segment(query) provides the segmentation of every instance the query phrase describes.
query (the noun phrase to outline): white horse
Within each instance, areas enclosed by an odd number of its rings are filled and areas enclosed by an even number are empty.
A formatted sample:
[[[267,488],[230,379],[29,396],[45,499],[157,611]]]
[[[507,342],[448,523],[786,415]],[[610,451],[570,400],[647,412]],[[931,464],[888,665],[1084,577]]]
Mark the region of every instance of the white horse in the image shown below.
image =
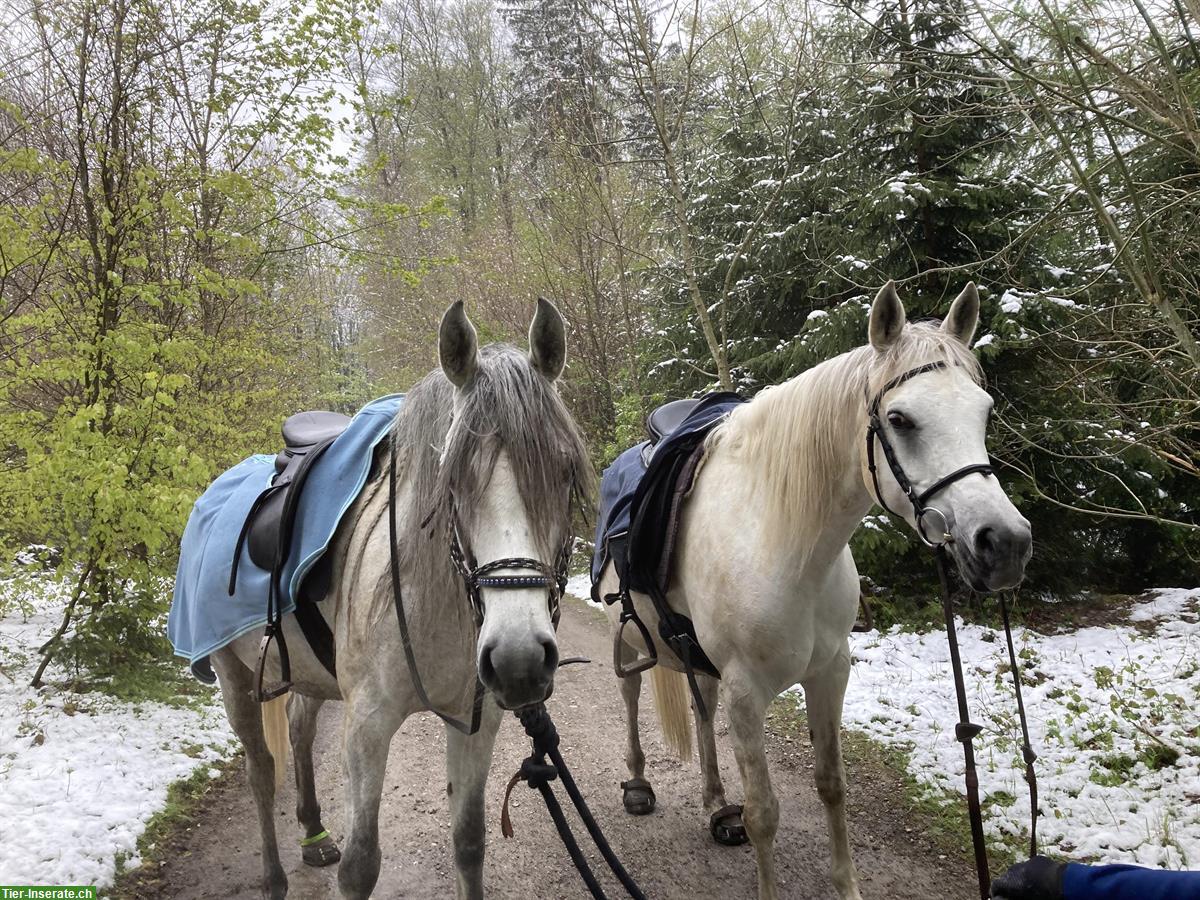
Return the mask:
[[[470,565],[522,558],[541,565],[489,571],[493,583],[518,574],[528,583],[551,568],[569,536],[571,496],[588,484],[590,467],[581,437],[553,384],[562,371],[566,353],[564,321],[551,304],[540,300],[530,331],[530,354],[500,344],[478,350],[476,333],[458,302],[445,313],[439,335],[440,366],[409,392],[392,431],[398,455],[396,507],[401,589],[419,674],[435,710],[466,720],[471,717],[477,674],[487,689],[477,732],[470,736],[447,726],[447,780],[459,898],[481,898],[484,845],[483,792],[502,708],[516,708],[545,699],[551,693],[558,659],[554,628],[558,588],[480,586],[481,622],[478,626],[461,577],[452,566],[448,538],[455,528]],[[320,606],[335,636],[337,678],[332,677],[309,648],[293,616],[284,618],[295,695],[288,709],[299,796],[297,814],[309,840],[304,860],[316,866],[336,862],[339,853],[322,825],[314,787],[311,750],[318,708],[327,699],[344,699],[348,839],[338,874],[341,893],[348,898],[368,898],[380,873],[378,814],[390,739],[404,720],[422,709],[402,648],[390,571],[388,461],[384,451],[375,476],[346,515],[333,544],[331,591]],[[288,751],[279,698],[262,710],[251,697],[261,631],[243,637],[212,655],[229,720],[243,744],[261,827],[265,895],[282,899],[288,890],[275,836],[274,793]],[[267,681],[281,677],[274,649],[267,665]]]
[[[978,590],[998,590],[1018,585],[1031,552],[1031,530],[993,477],[982,471],[958,472],[986,463],[985,432],[992,400],[980,386],[981,371],[968,346],[978,320],[978,295],[972,283],[958,296],[942,324],[909,323],[891,282],[876,296],[870,313],[869,344],[820,364],[736,409],[707,439],[707,454],[684,507],[667,598],[671,608],[692,618],[700,645],[721,673],[721,680],[696,674],[706,709],[714,712],[720,684],[745,797],[742,820],[756,854],[759,898],[778,897],[773,854],[779,807],[768,775],[763,722],[768,705],[782,690],[802,683],[816,763],[816,785],[825,809],[832,847],[832,879],[839,898],[858,900],[860,893],[846,825],[844,772],[840,740],[841,711],[851,663],[848,641],[859,598],[859,578],[847,542],[875,501],[881,500],[917,528],[909,498],[883,460],[882,447],[875,436],[881,497],[876,497],[867,457],[868,407],[878,399],[880,425],[917,494],[955,472],[955,480],[938,489],[936,504],[953,539],[951,551],[964,578]],[[653,671],[660,718],[669,743],[688,746],[687,690],[677,658],[658,640],[654,607],[647,596],[634,594],[635,607],[654,638],[660,664]],[[717,763],[712,722],[697,719],[704,806],[711,814],[727,807]],[[636,784],[645,776],[636,715],[641,676],[631,675],[620,682],[627,706],[629,772]],[[648,651],[633,629],[626,629],[625,662]],[[601,596],[618,590],[611,562],[602,574]],[[619,607],[613,603],[607,610],[616,631]]]

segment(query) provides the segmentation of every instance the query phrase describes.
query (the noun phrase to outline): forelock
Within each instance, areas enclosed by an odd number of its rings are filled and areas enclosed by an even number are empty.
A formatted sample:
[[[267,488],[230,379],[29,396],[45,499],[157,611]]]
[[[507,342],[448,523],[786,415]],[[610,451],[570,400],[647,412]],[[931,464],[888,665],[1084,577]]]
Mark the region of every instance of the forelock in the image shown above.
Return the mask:
[[[505,452],[539,544],[548,552],[555,548],[549,547],[570,524],[571,499],[584,496],[590,484],[590,464],[581,434],[554,385],[533,368],[527,355],[511,345],[497,344],[483,348],[473,381],[461,395],[445,440],[438,481],[440,497],[452,492],[461,514],[468,515],[477,507],[501,449]]]
[[[867,391],[872,397],[893,379],[925,364],[938,361],[961,368],[979,385],[983,382],[982,368],[972,351],[961,341],[941,330],[937,321],[919,321],[905,326],[899,339],[882,353],[869,346],[856,351],[867,356]]]

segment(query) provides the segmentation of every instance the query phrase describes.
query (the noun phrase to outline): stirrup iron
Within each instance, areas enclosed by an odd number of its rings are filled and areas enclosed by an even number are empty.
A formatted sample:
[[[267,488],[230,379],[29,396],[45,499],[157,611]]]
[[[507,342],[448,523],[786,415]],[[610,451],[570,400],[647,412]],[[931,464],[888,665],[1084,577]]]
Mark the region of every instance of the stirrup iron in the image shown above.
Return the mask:
[[[265,665],[271,641],[276,635],[276,626],[268,625],[260,643],[254,688],[250,693],[255,702],[263,703],[272,700],[289,692],[293,685],[291,680],[286,678],[268,688],[264,686],[265,672]],[[280,634],[279,647],[283,671],[287,671],[286,661],[287,655],[286,644]]]

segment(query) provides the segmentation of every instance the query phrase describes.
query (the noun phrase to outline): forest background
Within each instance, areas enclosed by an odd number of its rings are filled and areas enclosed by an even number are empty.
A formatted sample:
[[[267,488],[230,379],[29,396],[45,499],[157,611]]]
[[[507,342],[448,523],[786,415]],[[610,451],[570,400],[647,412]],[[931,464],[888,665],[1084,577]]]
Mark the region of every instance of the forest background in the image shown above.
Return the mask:
[[[882,282],[895,278],[912,318],[940,315],[968,278],[980,283],[984,314],[975,345],[997,402],[989,441],[1001,480],[1034,526],[1035,546],[1025,597],[1062,600],[1199,582],[1200,541],[1200,3],[1196,0],[887,0],[829,3],[812,0],[507,0],[308,0],[16,0],[6,8],[0,55],[0,558],[56,568],[74,583],[59,634],[45,647],[45,663],[107,679],[169,657],[162,628],[180,536],[193,500],[219,472],[249,454],[273,449],[282,417],[305,407],[353,411],[371,397],[407,387],[436,363],[436,321],[449,302],[464,298],[484,340],[522,341],[536,295],[554,299],[569,320],[571,355],[563,390],[601,465],[640,438],[643,416],[660,401],[720,387],[751,394],[865,341],[866,304]],[[883,516],[870,516],[853,541],[860,572],[883,593],[884,620],[927,618],[931,571],[925,551]]]

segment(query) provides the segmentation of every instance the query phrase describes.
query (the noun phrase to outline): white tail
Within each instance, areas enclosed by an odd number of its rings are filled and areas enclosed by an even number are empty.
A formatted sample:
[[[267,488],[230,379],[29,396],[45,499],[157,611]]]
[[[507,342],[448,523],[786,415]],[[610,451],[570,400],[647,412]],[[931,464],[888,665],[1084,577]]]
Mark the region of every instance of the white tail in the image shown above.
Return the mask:
[[[689,693],[685,676],[660,664],[650,669],[656,710],[666,745],[683,761],[690,761],[692,753],[692,732],[689,711]]]
[[[277,790],[282,787],[286,770],[289,742],[289,731],[287,711],[288,694],[285,694],[261,704],[261,711],[265,741],[274,761],[275,785]]]

